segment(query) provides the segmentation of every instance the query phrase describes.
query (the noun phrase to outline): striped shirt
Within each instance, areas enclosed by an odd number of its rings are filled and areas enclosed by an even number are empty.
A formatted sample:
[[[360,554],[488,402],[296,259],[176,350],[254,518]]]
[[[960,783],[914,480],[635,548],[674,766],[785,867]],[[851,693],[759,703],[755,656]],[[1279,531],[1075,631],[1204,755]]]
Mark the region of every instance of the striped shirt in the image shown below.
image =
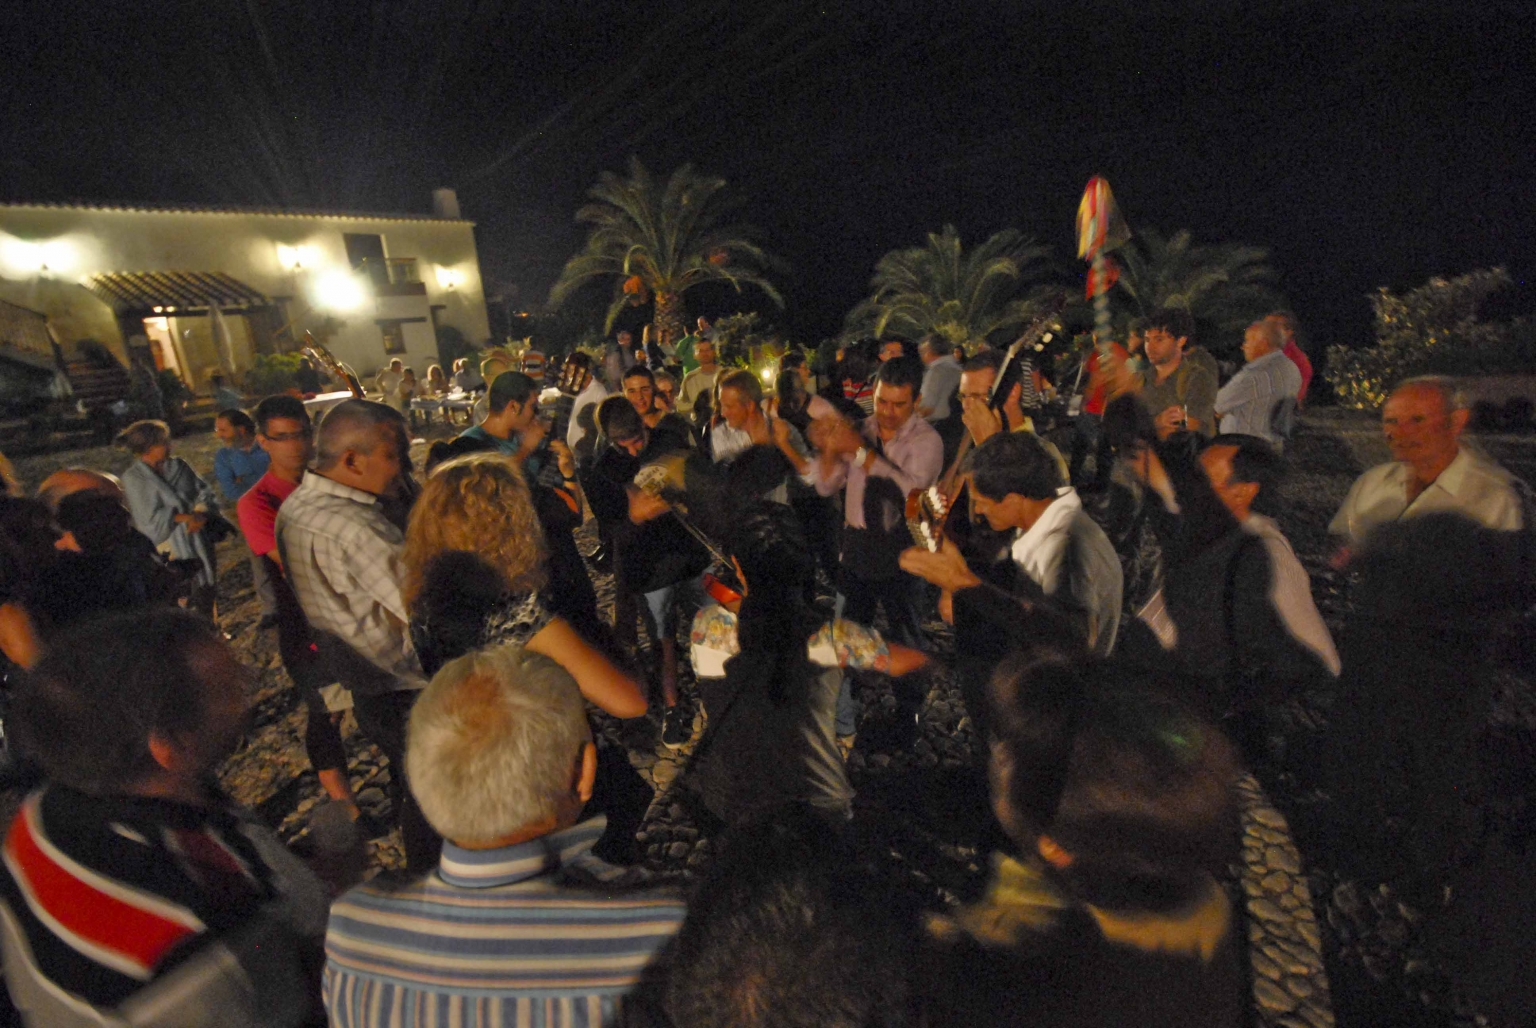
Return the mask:
[[[333,905],[326,944],[325,1001],[333,1028],[370,1028],[387,1025],[538,1026],[542,1028],[591,1028],[618,1023],[623,997],[636,985],[645,967],[677,930],[686,912],[682,900],[668,891],[634,888],[635,871],[608,866],[589,852],[607,825],[601,816],[547,836],[495,850],[470,851],[445,840],[439,870],[413,883],[394,889],[373,882],[351,890]]]
[[[158,798],[92,795],[61,785],[48,785],[26,798],[4,837],[0,895],[28,941],[38,973],[53,987],[99,1007],[116,1006],[173,968],[185,965],[208,943],[227,936],[288,896],[283,919],[317,943],[324,920],[323,888],[294,861],[282,868],[267,858],[282,847],[265,829],[231,806],[200,807]],[[302,986],[294,981],[262,978],[255,987],[302,993]]]

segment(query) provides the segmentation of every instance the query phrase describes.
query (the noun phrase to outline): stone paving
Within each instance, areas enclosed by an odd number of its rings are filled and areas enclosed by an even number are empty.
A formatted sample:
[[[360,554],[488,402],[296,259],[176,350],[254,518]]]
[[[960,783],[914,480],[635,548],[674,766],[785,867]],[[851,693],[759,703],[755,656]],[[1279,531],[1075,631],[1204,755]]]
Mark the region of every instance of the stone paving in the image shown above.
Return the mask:
[[[916,739],[884,743],[896,700],[884,676],[859,675],[856,693],[863,705],[859,745],[849,759],[861,842],[896,888],[913,890],[933,905],[975,898],[983,885],[992,834],[978,744],[956,684],[944,665],[954,644],[948,628],[935,620],[926,626],[936,661],[919,682],[925,690]],[[1416,969],[1413,912],[1394,902],[1388,886],[1329,878],[1326,853],[1304,862],[1280,813],[1251,776],[1241,783],[1244,833],[1241,865],[1233,868],[1232,889],[1247,909],[1256,1022],[1273,1026],[1322,1028],[1334,1022],[1323,956],[1369,971],[1366,987],[1402,989]],[[256,808],[290,840],[302,843],[321,794],[302,749],[303,709],[277,658],[273,633],[259,631],[243,544],[236,540],[220,545],[221,623],[239,653],[257,672],[252,733],[220,774],[234,797]],[[1312,417],[1293,448],[1281,522],[1312,578],[1319,608],[1337,632],[1347,604],[1347,582],[1327,564],[1326,524],[1357,472],[1385,457],[1378,430],[1366,420],[1341,412]],[[596,712],[597,732],[628,751],[632,762],[658,793],[638,836],[647,865],[662,875],[687,880],[707,866],[712,849],[676,785],[693,743],[674,753],[660,744],[658,723],[648,718],[622,723]],[[365,810],[387,821],[389,769],[376,748],[356,734],[349,722],[344,725],[352,781]],[[56,467],[76,464],[116,471],[128,462],[122,452],[103,448],[20,459],[17,471],[29,487]],[[1491,715],[1530,729],[1536,725],[1536,705],[1528,682],[1516,681],[1501,691],[1501,706]],[[1530,479],[1536,479],[1536,446],[1526,439],[1495,438],[1484,443],[1495,456]],[[177,453],[208,475],[217,441],[209,434],[177,440]],[[370,865],[392,869],[404,863],[396,832],[369,841]],[[1297,704],[1293,714],[1300,731],[1316,730],[1327,716],[1325,699]],[[1447,1016],[1437,1023],[1477,1024],[1475,1015],[1424,996]],[[612,576],[594,574],[602,607],[611,615]],[[589,525],[581,544],[585,553],[594,545]],[[693,685],[683,667],[685,703]],[[705,713],[696,710],[694,741]]]

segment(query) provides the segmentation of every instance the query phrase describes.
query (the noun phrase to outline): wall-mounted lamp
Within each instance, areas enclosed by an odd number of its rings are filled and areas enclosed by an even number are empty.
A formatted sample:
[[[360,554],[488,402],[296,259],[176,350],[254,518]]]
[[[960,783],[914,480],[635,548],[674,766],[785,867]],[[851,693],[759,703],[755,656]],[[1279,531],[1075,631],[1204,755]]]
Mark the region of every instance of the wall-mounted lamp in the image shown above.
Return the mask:
[[[440,287],[447,290],[453,290],[463,285],[465,280],[464,273],[457,269],[444,266],[436,266],[436,276]]]
[[[314,264],[316,255],[312,246],[305,244],[298,244],[292,245],[280,243],[276,245],[277,256],[280,266],[287,272],[297,272]]]
[[[314,304],[317,308],[343,312],[353,312],[361,309],[367,302],[368,292],[360,278],[349,270],[335,269],[319,277],[314,284],[313,291]]]
[[[64,237],[39,241],[25,240],[9,235],[0,235],[0,264],[6,273],[15,277],[30,277],[36,275],[66,273],[74,271],[80,260],[79,246]]]

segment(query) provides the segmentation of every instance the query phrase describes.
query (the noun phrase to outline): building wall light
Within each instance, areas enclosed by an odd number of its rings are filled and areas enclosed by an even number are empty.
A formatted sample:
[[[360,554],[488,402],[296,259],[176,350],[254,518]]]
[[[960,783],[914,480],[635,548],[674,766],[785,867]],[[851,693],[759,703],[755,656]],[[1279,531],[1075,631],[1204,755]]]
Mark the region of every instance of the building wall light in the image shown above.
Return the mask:
[[[25,240],[4,234],[0,239],[0,264],[8,275],[25,278],[45,274],[67,274],[77,269],[81,256],[79,247],[69,239],[63,237],[38,241]]]
[[[293,245],[278,243],[276,247],[278,261],[281,267],[288,272],[297,272],[314,265],[316,257],[313,246],[305,244],[297,244]]]
[[[436,276],[440,287],[446,290],[453,290],[463,285],[465,280],[464,273],[457,269],[444,266],[436,266]]]
[[[314,285],[313,293],[316,307],[339,312],[354,312],[363,308],[368,298],[368,292],[360,278],[348,270],[336,269],[319,276]]]

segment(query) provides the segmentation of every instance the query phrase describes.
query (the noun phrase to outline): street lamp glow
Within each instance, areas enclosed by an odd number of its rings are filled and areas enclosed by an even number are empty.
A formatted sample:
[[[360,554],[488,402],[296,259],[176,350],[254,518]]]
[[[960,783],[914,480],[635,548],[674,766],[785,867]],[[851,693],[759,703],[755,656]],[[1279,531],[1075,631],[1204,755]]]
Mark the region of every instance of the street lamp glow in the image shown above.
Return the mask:
[[[317,279],[314,286],[314,299],[317,307],[341,312],[353,312],[361,309],[367,302],[368,294],[361,280],[348,270],[335,269],[324,274]]]

